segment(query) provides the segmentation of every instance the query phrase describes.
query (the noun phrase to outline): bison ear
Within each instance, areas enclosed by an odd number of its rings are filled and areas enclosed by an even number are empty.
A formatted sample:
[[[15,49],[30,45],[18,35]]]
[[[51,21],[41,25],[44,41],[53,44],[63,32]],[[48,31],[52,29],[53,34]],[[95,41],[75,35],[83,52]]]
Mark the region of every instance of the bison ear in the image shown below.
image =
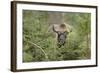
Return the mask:
[[[64,31],[65,34],[68,34],[72,32],[72,29],[69,33],[69,31]]]
[[[64,34],[69,34],[69,32],[65,31],[64,30]]]

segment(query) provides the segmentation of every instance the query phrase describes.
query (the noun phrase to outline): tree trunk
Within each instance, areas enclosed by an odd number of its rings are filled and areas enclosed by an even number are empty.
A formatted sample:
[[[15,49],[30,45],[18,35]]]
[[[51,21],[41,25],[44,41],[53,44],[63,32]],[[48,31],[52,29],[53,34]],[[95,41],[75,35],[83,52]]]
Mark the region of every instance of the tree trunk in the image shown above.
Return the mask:
[[[64,23],[64,13],[59,12],[55,12],[51,11],[53,12],[48,12],[48,24],[51,24],[49,25],[54,24],[60,24]]]

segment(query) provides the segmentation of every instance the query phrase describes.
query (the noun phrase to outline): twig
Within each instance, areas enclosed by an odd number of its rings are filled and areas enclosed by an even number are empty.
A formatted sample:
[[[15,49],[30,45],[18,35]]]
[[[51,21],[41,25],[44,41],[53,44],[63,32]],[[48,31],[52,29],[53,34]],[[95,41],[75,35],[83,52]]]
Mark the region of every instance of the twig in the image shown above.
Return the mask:
[[[41,47],[34,43],[30,41],[26,41],[31,44],[32,44],[40,49],[44,54],[46,59],[48,60],[48,57],[46,53]],[[24,39],[26,40],[25,37]]]

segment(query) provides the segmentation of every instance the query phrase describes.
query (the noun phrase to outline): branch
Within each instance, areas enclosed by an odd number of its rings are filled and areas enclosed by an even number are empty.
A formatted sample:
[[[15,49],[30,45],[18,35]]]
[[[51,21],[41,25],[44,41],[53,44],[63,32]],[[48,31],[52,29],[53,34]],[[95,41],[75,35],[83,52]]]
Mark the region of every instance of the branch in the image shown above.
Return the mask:
[[[46,59],[48,60],[48,57],[46,53],[41,47],[34,43],[30,41],[26,41],[31,44],[32,44],[40,49],[44,54]],[[26,40],[25,37],[24,39]]]

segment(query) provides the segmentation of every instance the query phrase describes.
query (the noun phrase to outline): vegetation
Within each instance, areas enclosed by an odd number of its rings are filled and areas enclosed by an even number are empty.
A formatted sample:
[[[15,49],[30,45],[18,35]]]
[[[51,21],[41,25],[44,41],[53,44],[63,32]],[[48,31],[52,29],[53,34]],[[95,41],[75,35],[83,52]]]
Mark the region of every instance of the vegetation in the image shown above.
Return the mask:
[[[50,24],[48,24],[49,20],[49,16],[47,11],[37,11],[27,10],[23,10],[23,62],[27,62],[44,61],[54,61],[71,60],[75,60],[90,59],[91,57],[91,51],[90,47],[91,37],[90,38],[91,32],[91,15],[88,13],[81,13],[69,12],[63,13],[64,15],[63,20],[64,18],[65,22],[69,24],[72,28],[72,32],[71,32],[67,35],[66,44],[60,48],[57,47],[56,43],[55,33],[51,31],[48,31],[49,27],[50,29]],[[56,17],[53,18],[56,19]],[[62,13],[61,11],[60,13]]]

